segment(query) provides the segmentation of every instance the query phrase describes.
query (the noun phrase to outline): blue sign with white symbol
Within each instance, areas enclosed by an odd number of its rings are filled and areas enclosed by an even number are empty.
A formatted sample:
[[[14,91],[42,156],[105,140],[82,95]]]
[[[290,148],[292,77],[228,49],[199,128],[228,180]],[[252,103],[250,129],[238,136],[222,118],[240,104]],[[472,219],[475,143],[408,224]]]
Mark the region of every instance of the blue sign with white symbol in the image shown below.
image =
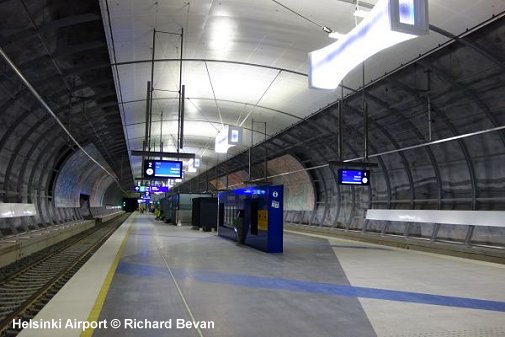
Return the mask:
[[[218,196],[219,204],[218,236],[239,241],[242,237],[243,244],[270,253],[281,253],[283,250],[283,185],[277,186],[257,186],[229,191],[220,192]]]

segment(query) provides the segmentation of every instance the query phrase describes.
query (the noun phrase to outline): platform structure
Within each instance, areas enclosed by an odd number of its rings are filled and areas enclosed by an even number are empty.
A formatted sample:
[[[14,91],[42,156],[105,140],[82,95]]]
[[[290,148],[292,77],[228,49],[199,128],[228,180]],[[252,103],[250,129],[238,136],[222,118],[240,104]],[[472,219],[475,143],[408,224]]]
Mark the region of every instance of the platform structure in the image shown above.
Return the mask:
[[[231,244],[212,233],[193,231],[189,228],[168,226],[156,221],[151,214],[134,214],[124,224],[33,320],[68,319],[108,322],[108,326],[82,332],[78,329],[25,329],[19,336],[209,336],[222,337],[291,336],[378,337],[453,336],[505,336],[505,266],[496,264],[343,240],[310,234],[284,233],[284,255],[267,254],[248,247]],[[114,319],[122,325],[116,329],[110,326]]]
[[[96,220],[77,220],[58,225],[54,225],[39,229],[8,236],[0,238],[0,268],[16,262],[26,257],[67,239],[95,226]]]

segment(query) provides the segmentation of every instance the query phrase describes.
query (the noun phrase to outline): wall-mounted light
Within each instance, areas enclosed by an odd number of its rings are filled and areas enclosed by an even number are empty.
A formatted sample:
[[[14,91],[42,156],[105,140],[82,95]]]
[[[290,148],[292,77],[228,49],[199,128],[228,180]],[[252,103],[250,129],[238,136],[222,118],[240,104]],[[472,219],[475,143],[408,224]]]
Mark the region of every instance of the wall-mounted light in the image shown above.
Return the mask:
[[[429,33],[428,8],[427,0],[379,0],[363,21],[342,38],[326,47],[309,53],[309,84],[310,88],[329,89],[336,89],[345,76],[354,68],[370,57],[382,50],[421,35],[425,35]]]

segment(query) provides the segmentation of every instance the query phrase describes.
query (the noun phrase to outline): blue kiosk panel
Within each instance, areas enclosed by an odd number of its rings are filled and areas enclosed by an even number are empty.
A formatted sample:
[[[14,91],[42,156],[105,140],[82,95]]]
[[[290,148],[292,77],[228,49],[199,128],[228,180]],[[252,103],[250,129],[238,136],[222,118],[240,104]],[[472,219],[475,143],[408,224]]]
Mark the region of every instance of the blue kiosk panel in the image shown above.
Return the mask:
[[[258,186],[222,192],[218,193],[219,205],[218,235],[269,253],[281,253],[283,250],[283,185],[276,186]]]

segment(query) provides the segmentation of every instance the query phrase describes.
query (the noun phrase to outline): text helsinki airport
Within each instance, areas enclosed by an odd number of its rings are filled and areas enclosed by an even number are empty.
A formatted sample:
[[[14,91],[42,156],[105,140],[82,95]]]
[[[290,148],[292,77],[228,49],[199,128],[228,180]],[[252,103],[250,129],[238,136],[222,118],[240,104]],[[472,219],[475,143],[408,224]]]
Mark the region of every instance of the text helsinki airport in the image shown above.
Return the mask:
[[[17,319],[12,322],[14,329],[80,329],[84,331],[89,328],[98,329],[118,328],[129,329],[190,329],[194,328],[207,329],[214,329],[215,325],[214,321],[190,321],[183,319],[170,319],[163,321],[153,321],[146,319],[142,320],[132,319],[126,319],[120,320],[116,319],[108,321],[106,319],[98,321],[81,321],[74,319],[68,319],[64,320],[60,319],[42,320],[34,320],[24,321],[21,319]]]

